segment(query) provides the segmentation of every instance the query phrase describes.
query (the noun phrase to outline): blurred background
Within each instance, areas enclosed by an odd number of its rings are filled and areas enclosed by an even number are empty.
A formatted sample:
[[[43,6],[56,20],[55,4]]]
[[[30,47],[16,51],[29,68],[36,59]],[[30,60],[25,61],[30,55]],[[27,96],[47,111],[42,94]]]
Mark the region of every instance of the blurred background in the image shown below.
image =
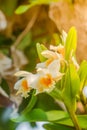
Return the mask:
[[[49,47],[50,44],[57,45],[60,41],[61,43],[60,37],[63,30],[67,32],[68,32],[69,28],[73,26],[75,26],[77,30],[78,41],[77,42],[77,59],[79,63],[84,59],[87,59],[87,5],[87,0],[32,0],[0,0],[0,130],[33,130],[43,130],[43,128],[41,127],[43,123],[27,123],[29,122],[21,123],[15,123],[10,120],[10,114],[14,113],[16,111],[21,111],[25,108],[31,97],[31,95],[27,100],[23,99],[19,96],[15,96],[14,84],[17,80],[18,79],[14,77],[14,73],[19,70],[26,70],[32,72],[36,71],[35,70],[35,66],[39,61],[37,54],[36,47],[36,43],[38,42],[43,44],[48,47]],[[36,107],[41,108],[46,111],[48,110],[55,109],[60,109],[57,103],[49,96],[45,94],[40,94],[37,96],[37,100]],[[25,5],[21,8],[20,5]]]

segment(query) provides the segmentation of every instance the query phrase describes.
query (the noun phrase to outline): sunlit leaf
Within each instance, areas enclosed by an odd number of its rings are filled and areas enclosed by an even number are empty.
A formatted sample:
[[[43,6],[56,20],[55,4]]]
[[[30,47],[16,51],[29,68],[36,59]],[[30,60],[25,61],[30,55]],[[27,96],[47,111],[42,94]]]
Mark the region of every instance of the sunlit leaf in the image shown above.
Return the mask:
[[[15,12],[17,14],[21,14],[25,12],[32,7],[36,5],[49,4],[53,2],[58,2],[60,0],[36,0],[30,1],[30,0],[28,1],[32,3],[28,4],[29,5],[22,5],[17,8]]]
[[[81,91],[84,86],[86,81],[87,75],[87,61],[84,60],[81,64],[78,72],[80,79],[81,83],[80,84],[80,89]]]
[[[40,4],[49,4],[54,2],[58,2],[60,0],[32,0],[34,1],[31,0],[32,5],[33,3]]]
[[[75,53],[77,44],[77,33],[75,27],[72,27],[69,31],[66,39],[65,48],[65,57],[68,61],[69,57],[70,59],[71,53]]]
[[[67,112],[62,111],[58,110],[60,111],[54,110],[52,111],[50,111],[46,112],[48,120],[49,121],[54,121],[59,120],[65,118],[67,118],[69,116]]]
[[[22,5],[18,7],[15,12],[16,14],[20,14],[26,12],[30,7],[30,5]]]

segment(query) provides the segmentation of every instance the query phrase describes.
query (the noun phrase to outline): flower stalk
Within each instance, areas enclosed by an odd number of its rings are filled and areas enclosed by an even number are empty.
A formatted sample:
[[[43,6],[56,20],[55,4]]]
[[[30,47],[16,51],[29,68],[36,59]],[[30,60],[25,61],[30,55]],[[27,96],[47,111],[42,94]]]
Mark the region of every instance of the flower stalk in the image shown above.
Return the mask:
[[[81,128],[78,121],[77,117],[73,109],[70,108],[66,106],[68,112],[74,125],[76,129],[77,130],[81,130]]]

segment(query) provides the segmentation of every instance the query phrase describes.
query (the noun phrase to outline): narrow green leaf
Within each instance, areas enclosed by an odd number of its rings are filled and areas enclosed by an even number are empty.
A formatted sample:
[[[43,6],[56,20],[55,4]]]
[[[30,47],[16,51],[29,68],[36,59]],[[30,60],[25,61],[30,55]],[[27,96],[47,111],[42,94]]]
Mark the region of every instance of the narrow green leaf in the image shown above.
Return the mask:
[[[23,114],[27,113],[32,110],[35,104],[36,104],[37,98],[35,95],[35,89],[32,94],[32,96],[29,103],[25,109],[23,110],[21,114]]]
[[[68,60],[70,57],[72,52],[74,55],[75,50],[76,52],[77,40],[77,33],[75,27],[72,27],[69,31],[66,39],[65,48],[65,58]]]
[[[43,57],[41,53],[43,53],[41,52],[48,49],[43,45],[38,43],[36,45],[38,55],[41,62],[45,61],[46,59],[47,58]]]
[[[80,89],[81,91],[84,86],[87,78],[87,61],[84,60],[81,64],[78,72],[80,79]]]
[[[74,109],[75,108],[74,104],[75,106],[75,100],[76,96],[78,93],[80,89],[80,80],[75,67],[73,66],[75,65],[70,65],[67,70],[65,77],[65,84],[63,92],[63,95],[65,103],[70,107],[72,108],[70,109]]]
[[[18,7],[15,12],[17,14],[21,14],[27,11],[31,6],[32,5],[22,5]]]
[[[30,4],[34,4],[34,3],[38,5],[45,4],[49,4],[54,2],[58,2],[60,0],[33,0],[35,1],[30,0],[28,1],[32,3]]]
[[[32,2],[28,5],[22,5],[17,8],[15,12],[17,14],[21,14],[25,12],[32,7],[36,5],[47,4],[49,4],[53,2],[58,2],[60,0],[37,0],[31,1],[29,0],[29,2]]]
[[[51,124],[44,124],[43,127],[47,130],[73,130],[73,128],[71,127],[59,124],[49,123]]]

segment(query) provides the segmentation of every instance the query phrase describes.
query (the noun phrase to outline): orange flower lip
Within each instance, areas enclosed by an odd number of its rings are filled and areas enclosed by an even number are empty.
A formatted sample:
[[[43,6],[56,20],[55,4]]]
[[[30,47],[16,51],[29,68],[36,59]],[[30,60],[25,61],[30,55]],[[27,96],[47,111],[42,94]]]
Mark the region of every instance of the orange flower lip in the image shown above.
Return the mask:
[[[40,78],[40,83],[45,86],[48,87],[52,84],[53,81],[51,76],[52,75],[48,74],[44,77]]]
[[[21,84],[23,88],[24,91],[28,91],[29,89],[28,85],[26,80],[23,80]]]

